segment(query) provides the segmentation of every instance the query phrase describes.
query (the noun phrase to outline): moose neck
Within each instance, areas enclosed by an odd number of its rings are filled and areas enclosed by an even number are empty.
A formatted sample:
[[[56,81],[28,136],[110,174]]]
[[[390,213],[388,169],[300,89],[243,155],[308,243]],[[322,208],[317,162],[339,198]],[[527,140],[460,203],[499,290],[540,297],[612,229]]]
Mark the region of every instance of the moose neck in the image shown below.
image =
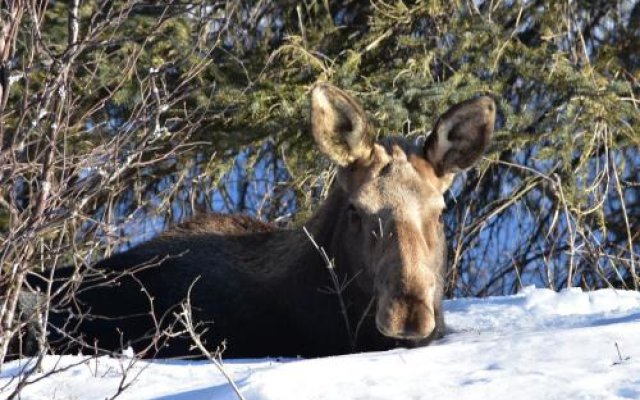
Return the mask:
[[[341,230],[340,225],[342,219],[341,215],[344,209],[345,195],[341,189],[334,187],[319,209],[302,226],[290,232],[297,248],[301,250],[297,253],[298,259],[293,261],[291,267],[297,270],[304,269],[315,272],[319,271],[325,277],[329,277],[328,268],[333,268],[338,272],[345,272],[347,266],[339,265],[333,262],[340,251],[336,246],[338,242],[336,238]],[[322,256],[324,251],[333,265],[328,265],[327,260]]]

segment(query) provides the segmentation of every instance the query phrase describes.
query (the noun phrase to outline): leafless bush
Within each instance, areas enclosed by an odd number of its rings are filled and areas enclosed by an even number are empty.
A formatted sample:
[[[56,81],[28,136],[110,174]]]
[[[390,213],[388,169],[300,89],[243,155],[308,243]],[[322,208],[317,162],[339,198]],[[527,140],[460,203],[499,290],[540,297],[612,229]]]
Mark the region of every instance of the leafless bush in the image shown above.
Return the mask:
[[[449,283],[450,291],[465,295],[498,295],[517,291],[522,281],[534,282],[556,290],[568,287],[579,286],[585,289],[612,287],[638,290],[640,283],[637,273],[640,260],[638,249],[638,223],[632,216],[637,210],[637,203],[633,194],[637,185],[637,151],[630,148],[615,149],[615,128],[603,121],[590,129],[591,149],[599,149],[596,155],[583,155],[579,162],[574,161],[572,175],[563,170],[561,159],[546,163],[536,163],[535,156],[511,155],[489,160],[488,167],[475,177],[475,193],[464,192],[455,208],[456,229]],[[495,199],[496,176],[511,195]],[[484,268],[473,265],[491,265]],[[495,239],[488,242],[484,237]]]
[[[197,349],[210,361],[211,361],[218,370],[224,377],[231,387],[237,397],[241,400],[245,399],[235,382],[226,370],[223,363],[222,356],[224,349],[224,343],[213,351],[204,344],[201,338],[204,331],[200,330],[200,324],[193,319],[190,297],[191,287],[189,293],[176,317],[180,323],[188,333],[193,343],[192,347]]]
[[[70,306],[81,282],[85,287],[94,281],[109,285],[120,278],[86,268],[119,246],[130,246],[130,236],[137,236],[136,223],[141,214],[152,218],[157,210],[169,210],[185,184],[197,179],[199,173],[192,160],[196,157],[201,165],[209,165],[215,154],[201,149],[209,143],[193,136],[224,111],[206,109],[207,97],[216,91],[215,82],[202,83],[201,77],[213,63],[212,52],[219,50],[228,25],[238,7],[236,2],[142,3],[136,0],[117,2],[45,2],[28,0],[2,2],[0,48],[0,257],[0,365],[26,348],[27,335],[31,341],[28,355],[37,356],[34,368],[26,369],[16,390],[27,384],[47,350],[47,330],[65,338],[68,345],[90,354],[93,345],[74,335],[74,326],[48,326],[50,311]],[[161,59],[156,37],[168,37],[186,21],[191,30],[183,39],[197,46],[179,49],[182,53]],[[148,349],[142,351],[151,354],[166,338],[177,333],[159,320]],[[66,280],[54,279],[63,268]],[[60,19],[67,21],[63,31]],[[153,298],[148,301],[153,313]],[[125,379],[120,389],[128,387]],[[180,64],[181,56],[189,58]]]
[[[324,261],[326,269],[331,281],[331,286],[324,288],[317,288],[328,295],[336,296],[339,304],[340,311],[345,327],[345,332],[349,340],[350,346],[352,351],[357,350],[358,336],[363,323],[368,316],[374,303],[375,298],[372,296],[369,302],[360,315],[357,315],[358,319],[354,327],[351,320],[348,308],[344,298],[344,293],[347,288],[354,280],[358,276],[346,276],[342,279],[336,274],[334,260],[330,258],[324,248],[318,244],[314,238],[305,227],[302,228],[312,244]]]

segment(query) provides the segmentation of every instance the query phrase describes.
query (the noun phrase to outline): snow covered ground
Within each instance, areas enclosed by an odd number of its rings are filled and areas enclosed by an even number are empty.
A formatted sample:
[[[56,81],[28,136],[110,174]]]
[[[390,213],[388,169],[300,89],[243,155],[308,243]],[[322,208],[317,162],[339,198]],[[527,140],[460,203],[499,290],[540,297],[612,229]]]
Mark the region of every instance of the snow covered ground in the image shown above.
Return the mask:
[[[226,367],[247,399],[582,399],[640,399],[640,293],[608,290],[584,293],[577,288],[557,293],[548,290],[527,288],[516,296],[475,299],[460,299],[446,302],[446,317],[451,333],[433,345],[425,348],[305,360],[237,360],[225,362]],[[214,366],[207,362],[163,361],[148,362],[108,358],[86,361],[76,356],[49,357],[45,361],[45,370],[68,367],[65,371],[47,377],[25,387],[21,393],[21,399],[110,399],[122,384],[130,386],[117,398],[128,399],[186,400],[203,399],[236,399],[232,390]],[[4,364],[0,376],[0,399],[9,396],[25,361]],[[129,369],[124,382],[122,370]],[[41,373],[30,377],[36,379],[43,377]]]

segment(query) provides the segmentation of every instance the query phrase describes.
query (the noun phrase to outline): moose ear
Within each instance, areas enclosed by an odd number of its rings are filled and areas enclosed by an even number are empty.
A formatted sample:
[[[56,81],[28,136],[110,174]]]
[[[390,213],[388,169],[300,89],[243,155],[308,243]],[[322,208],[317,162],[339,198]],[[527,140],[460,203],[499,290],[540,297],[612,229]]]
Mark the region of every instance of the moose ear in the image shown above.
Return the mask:
[[[424,150],[426,159],[431,162],[438,176],[442,176],[449,173],[454,173],[469,167],[479,159],[489,144],[494,128],[496,108],[495,102],[488,95],[465,101],[452,107],[439,118],[431,134],[426,140]]]
[[[357,160],[368,160],[371,156],[374,140],[365,112],[359,102],[340,89],[326,83],[322,83],[315,86],[311,94],[311,116],[312,134],[321,152],[337,164],[343,167],[347,166]]]

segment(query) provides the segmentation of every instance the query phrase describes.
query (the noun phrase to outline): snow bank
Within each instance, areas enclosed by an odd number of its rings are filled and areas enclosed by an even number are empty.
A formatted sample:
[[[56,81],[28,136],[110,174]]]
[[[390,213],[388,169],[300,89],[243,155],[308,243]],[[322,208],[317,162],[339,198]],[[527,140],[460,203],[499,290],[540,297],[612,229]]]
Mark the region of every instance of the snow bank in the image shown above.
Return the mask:
[[[525,288],[519,295],[505,297],[451,300],[445,303],[446,317],[450,332],[445,338],[426,348],[363,354],[307,360],[232,360],[225,364],[247,399],[514,399],[640,399],[640,293],[608,290],[585,293],[572,289],[557,293],[544,289]],[[233,393],[212,364],[205,362],[167,361],[146,362],[129,359],[100,358],[88,361],[79,356],[51,357],[46,358],[43,372],[30,377],[39,380],[23,389],[20,399],[103,399],[113,396],[121,385],[129,385],[118,398],[170,400],[235,399]],[[24,363],[14,362],[4,365],[0,378],[0,398],[10,394],[20,376]],[[54,368],[69,368],[61,372],[43,377]]]

